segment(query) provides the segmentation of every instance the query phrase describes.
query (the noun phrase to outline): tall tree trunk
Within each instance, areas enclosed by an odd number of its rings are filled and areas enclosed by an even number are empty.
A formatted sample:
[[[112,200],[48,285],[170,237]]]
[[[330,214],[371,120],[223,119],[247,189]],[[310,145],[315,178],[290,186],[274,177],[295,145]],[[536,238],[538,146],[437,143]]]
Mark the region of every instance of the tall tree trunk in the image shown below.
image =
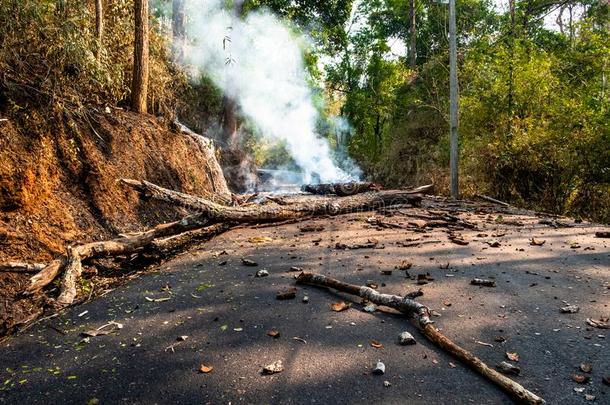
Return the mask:
[[[172,22],[173,42],[174,56],[177,62],[181,63],[184,58],[186,35],[186,23],[185,0],[173,0],[172,9]]]
[[[96,29],[96,60],[99,61],[100,59],[101,52],[103,40],[104,23],[103,8],[102,0],[95,0]]]
[[[139,113],[147,113],[147,94],[149,67],[149,39],[148,16],[148,0],[135,0],[134,4],[135,16],[135,31],[134,54],[134,59],[131,101],[131,105],[133,110]]]
[[[410,0],[410,60],[410,66],[412,69],[416,69],[417,50],[416,45],[417,47],[417,36],[416,17],[415,4],[415,0]]]
[[[508,129],[507,134],[509,139],[512,138],[512,125],[513,115],[514,93],[514,59],[515,37],[515,0],[509,0],[510,18],[511,20],[509,40],[509,61],[508,65],[509,70],[508,87]]]

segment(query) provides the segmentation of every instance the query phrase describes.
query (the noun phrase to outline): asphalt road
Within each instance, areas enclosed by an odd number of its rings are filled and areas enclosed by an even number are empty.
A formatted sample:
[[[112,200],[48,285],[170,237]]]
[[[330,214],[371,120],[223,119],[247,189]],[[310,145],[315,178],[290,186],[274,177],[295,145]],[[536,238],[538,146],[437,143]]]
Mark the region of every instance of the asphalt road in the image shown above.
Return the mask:
[[[299,286],[295,299],[278,301],[275,292],[294,284],[292,266],[329,275],[358,285],[372,280],[380,285],[379,291],[400,294],[423,288],[424,296],[418,299],[442,315],[434,319],[445,334],[492,366],[505,359],[506,352],[517,352],[521,374],[514,379],[552,404],[610,403],[610,387],[602,383],[602,376],[610,374],[609,330],[589,327],[584,319],[610,315],[610,240],[593,237],[599,226],[584,224],[555,229],[540,223],[537,217],[502,215],[502,220],[520,221],[523,225],[502,223],[496,215],[461,213],[461,217],[477,223],[478,229],[459,231],[470,244],[463,246],[450,242],[444,227],[415,232],[402,229],[377,229],[364,220],[375,213],[363,213],[266,228],[233,230],[174,259],[161,267],[89,303],[74,307],[0,344],[0,403],[23,404],[86,403],[173,404],[211,403],[293,404],[448,403],[507,404],[511,398],[427,341],[403,316],[388,310],[365,313],[359,300],[323,289]],[[335,243],[364,243],[370,238],[379,240],[378,249],[336,250]],[[123,326],[106,335],[84,338],[80,333],[103,326],[113,320]],[[580,385],[570,378],[582,362],[592,364],[589,382]],[[396,339],[401,331],[411,331],[418,343],[412,346],[399,346]],[[284,371],[273,375],[261,375],[262,367],[278,360],[283,361]],[[498,286],[492,288],[469,285],[473,277],[494,278]],[[340,300],[354,303],[350,309],[334,313],[329,305]],[[417,286],[414,276],[428,272],[433,279],[429,284]],[[370,372],[379,359],[387,366],[385,375],[374,375]],[[577,314],[563,314],[558,310],[567,303],[580,306]],[[324,225],[323,231],[300,233],[303,224]],[[405,260],[411,262],[410,278],[395,267]],[[381,218],[387,222],[406,223],[411,219],[399,215]],[[436,242],[404,247],[396,243],[415,240]],[[272,241],[252,244],[250,237],[269,236]],[[242,265],[242,257],[258,262],[257,268]],[[546,241],[543,246],[530,246],[530,237]],[[259,269],[268,269],[269,277],[254,276]],[[279,339],[266,335],[272,328],[280,332]],[[202,364],[213,367],[210,373],[199,373]],[[382,348],[371,347],[370,340],[381,342]],[[381,275],[380,270],[393,270],[391,275]],[[585,394],[595,396],[594,403],[586,399]],[[498,240],[500,247],[489,246]]]

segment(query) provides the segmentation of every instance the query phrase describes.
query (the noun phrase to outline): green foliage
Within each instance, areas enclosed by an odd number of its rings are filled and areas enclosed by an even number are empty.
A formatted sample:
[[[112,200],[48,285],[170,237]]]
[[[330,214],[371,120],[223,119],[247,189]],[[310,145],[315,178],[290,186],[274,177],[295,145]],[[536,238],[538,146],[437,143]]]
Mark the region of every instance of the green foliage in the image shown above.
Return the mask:
[[[133,49],[133,0],[118,0],[105,2],[104,18],[105,28],[102,43],[98,44],[95,35],[95,17],[94,2],[85,2],[78,0],[36,1],[0,0],[0,70],[3,74],[0,80],[0,87],[13,102],[24,103],[31,99],[40,102],[59,102],[65,105],[108,104],[112,105],[126,101],[129,97]],[[178,88],[183,88],[186,82],[180,75],[176,75],[167,52],[166,36],[154,16],[151,20],[149,101],[153,111],[170,110],[173,105],[174,95]],[[100,58],[96,59],[96,50],[100,48]]]
[[[557,213],[570,213],[610,221],[610,130],[608,70],[610,66],[610,17],[607,4],[589,4],[585,18],[561,32],[550,29],[543,24],[544,14],[556,7],[556,3],[518,1],[513,24],[509,13],[499,14],[488,0],[463,0],[457,2],[460,94],[460,137],[462,190],[466,193],[488,193],[510,201]],[[355,15],[359,22],[356,30],[347,33],[348,42],[326,70],[330,105],[340,102],[342,114],[350,118],[354,131],[348,147],[370,176],[388,185],[404,185],[434,181],[441,189],[447,184],[448,160],[448,71],[447,10],[446,5],[417,3],[417,70],[408,69],[405,58],[395,58],[388,52],[390,43],[397,38],[409,44],[408,0],[379,0],[361,3]]]

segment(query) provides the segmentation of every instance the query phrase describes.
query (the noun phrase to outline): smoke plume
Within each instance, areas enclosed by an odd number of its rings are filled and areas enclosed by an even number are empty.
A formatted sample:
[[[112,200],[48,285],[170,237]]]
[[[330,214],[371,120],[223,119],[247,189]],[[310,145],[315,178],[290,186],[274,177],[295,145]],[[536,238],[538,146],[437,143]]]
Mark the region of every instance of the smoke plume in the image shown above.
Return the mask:
[[[305,68],[302,50],[307,41],[293,32],[274,15],[266,11],[253,11],[243,18],[236,17],[232,11],[224,8],[226,2],[221,0],[190,0],[187,4],[188,21],[187,36],[189,40],[185,54],[185,63],[202,71],[229,96],[237,101],[241,113],[263,136],[285,141],[287,148],[297,165],[303,170],[303,182],[328,182],[358,180],[361,171],[351,162],[347,162],[350,172],[341,169],[333,160],[330,146],[327,141],[316,134],[316,124],[320,116],[313,103],[313,94],[308,82],[308,74]]]

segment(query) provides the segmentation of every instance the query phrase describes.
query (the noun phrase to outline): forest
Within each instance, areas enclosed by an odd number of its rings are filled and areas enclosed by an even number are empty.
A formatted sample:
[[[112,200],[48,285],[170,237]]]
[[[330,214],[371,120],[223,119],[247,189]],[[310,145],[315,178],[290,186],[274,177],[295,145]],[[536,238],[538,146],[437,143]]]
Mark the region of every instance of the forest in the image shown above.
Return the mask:
[[[0,359],[0,403],[431,403],[601,403],[608,400],[610,358],[607,347],[610,244],[610,0],[0,0]]]
[[[257,121],[248,118],[205,69],[193,73],[194,60],[185,55],[175,56],[179,41],[200,41],[198,27],[219,13],[238,13],[243,19],[262,10],[270,10],[298,37],[316,112],[315,130],[330,141],[333,154],[351,156],[367,179],[393,187],[432,182],[446,192],[449,156],[448,133],[449,74],[448,65],[447,5],[439,2],[383,1],[334,1],[327,2],[249,1],[238,4],[220,4],[214,13],[196,13],[198,2],[150,2],[150,71],[147,98],[149,113],[178,118],[200,132],[219,125],[213,136],[223,142],[240,126],[240,141],[255,166],[273,168],[294,166],[295,160],[285,152],[285,138],[265,138]],[[513,1],[505,4],[482,1],[462,1],[457,4],[458,77],[460,94],[459,115],[461,192],[465,195],[485,194],[525,207],[603,221],[609,221],[610,148],[608,72],[608,45],[609,14],[607,2]],[[130,1],[110,1],[99,8],[104,14],[97,24],[95,2],[65,1],[2,1],[2,106],[7,112],[24,108],[24,97],[44,98],[46,102],[73,105],[77,114],[90,105],[128,106],[131,92],[133,21]],[[230,20],[220,42],[211,44],[229,61],[240,60],[239,48],[232,49]],[[172,8],[179,11],[172,21]]]

